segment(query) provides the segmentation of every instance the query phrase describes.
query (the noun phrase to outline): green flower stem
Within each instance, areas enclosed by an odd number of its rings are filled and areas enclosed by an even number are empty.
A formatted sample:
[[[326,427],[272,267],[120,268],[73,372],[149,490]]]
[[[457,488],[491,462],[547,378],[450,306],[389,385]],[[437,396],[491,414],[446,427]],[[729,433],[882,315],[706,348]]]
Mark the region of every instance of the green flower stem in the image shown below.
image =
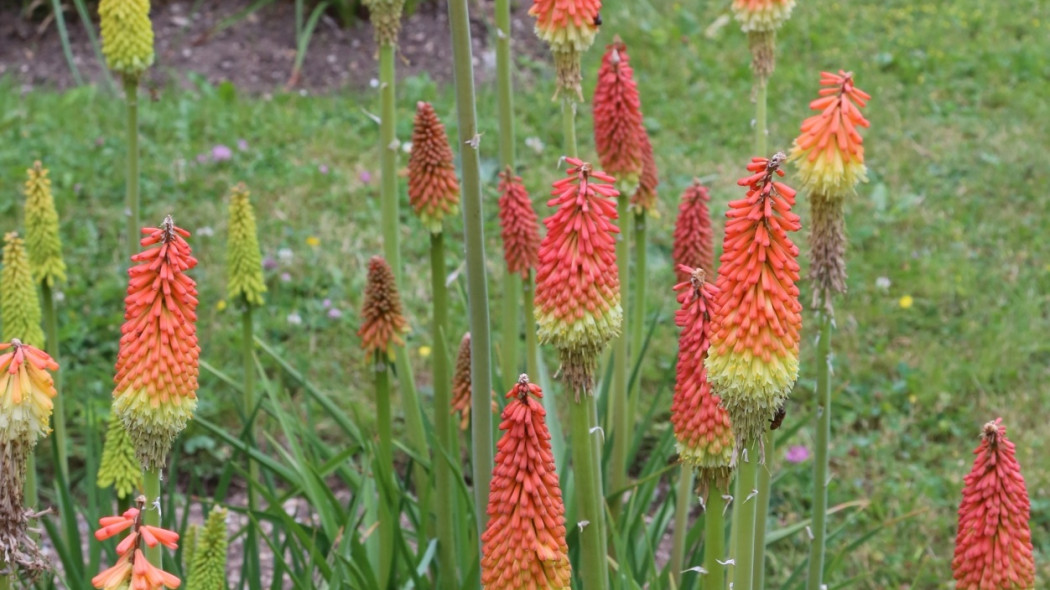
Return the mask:
[[[4,575],[0,577],[0,590],[8,590],[12,588],[11,575]],[[4,561],[0,560],[0,565],[4,569],[6,569],[7,565]]]
[[[705,544],[703,566],[707,572],[703,579],[703,590],[724,590],[726,577],[726,566],[719,564],[719,560],[725,561],[725,522],[724,518],[725,500],[722,495],[723,491],[710,484],[705,509]]]
[[[62,371],[56,371],[54,377],[56,390],[60,392],[53,400],[53,419],[54,441],[58,453],[59,467],[64,482],[69,482],[66,426],[64,404],[64,395],[62,395]],[[53,291],[47,281],[41,281],[41,287],[46,343],[46,351],[56,362],[60,364],[60,356],[56,309]]]
[[[523,300],[524,304],[526,352],[526,366],[527,374],[538,383],[540,378],[538,345],[535,327],[536,323],[534,315],[534,274],[530,272],[529,277],[523,281]],[[542,402],[548,416],[547,423],[551,439],[552,452],[559,475],[563,476],[566,459],[565,454],[565,441],[559,416],[557,400],[554,395],[544,395]]]
[[[242,313],[242,332],[241,349],[244,374],[243,379],[243,408],[249,422],[246,427],[249,444],[253,447],[257,444],[256,430],[253,412],[256,402],[254,390],[255,386],[256,373],[254,357],[253,312],[252,306],[245,301]],[[257,485],[260,481],[259,465],[248,456],[247,458],[250,482]],[[249,509],[254,513],[257,509],[257,499],[255,494],[254,485],[249,485],[247,491]]]
[[[127,241],[129,256],[138,252],[140,227],[139,214],[139,148],[138,117],[138,84],[139,80],[137,76],[125,75],[123,80],[125,92],[127,119],[126,191],[125,210],[127,217]]]
[[[646,287],[648,282],[647,269],[647,250],[646,246],[647,214],[643,212],[634,214],[634,233],[633,237],[634,249],[634,279],[633,284],[635,292],[631,317],[631,331],[630,350],[636,363],[641,360],[645,328]]]
[[[396,484],[393,480],[394,467],[393,462],[393,443],[390,383],[387,362],[382,353],[377,352],[375,358],[375,375],[378,445],[376,452],[376,475],[379,491],[379,588],[384,589],[389,588],[392,575],[395,550],[396,527],[399,526],[395,500]]]
[[[39,502],[38,483],[35,452],[30,452],[27,457],[26,462],[26,471],[23,489],[25,506],[36,510]]]
[[[754,543],[754,559],[752,576],[755,588],[763,588],[765,571],[765,542],[771,494],[771,479],[772,471],[770,459],[775,455],[774,438],[771,431],[767,431],[763,437],[765,464],[758,468],[757,491],[758,489]],[[768,156],[767,102],[767,90],[768,80],[758,78],[757,82],[755,127],[756,131],[756,155],[762,157]]]
[[[473,482],[479,540],[486,527],[489,487],[493,466],[492,419],[490,400],[492,387],[487,275],[485,265],[482,206],[480,183],[479,136],[475,108],[476,102],[472,64],[472,55],[468,0],[450,0],[448,4],[453,50],[458,122],[458,136],[461,153],[462,177],[462,211],[464,222],[471,345],[472,406],[471,410],[473,466]]]
[[[754,537],[757,508],[757,503],[754,494],[757,484],[757,478],[760,456],[758,441],[751,441],[740,454],[737,464],[737,479],[733,507],[733,521],[736,535],[734,551],[733,582],[735,590],[753,590],[752,578],[754,558]]]
[[[519,356],[520,302],[519,298],[522,292],[522,281],[519,273],[508,273],[504,278],[504,291],[502,305],[502,324],[501,369],[503,385],[501,389],[509,391],[517,381],[520,371],[521,365]]]
[[[813,513],[812,521],[813,539],[811,543],[807,590],[820,590],[823,583],[823,570],[825,558],[827,529],[828,481],[828,471],[831,412],[831,318],[829,314],[822,312],[819,317],[819,339],[817,343],[816,432],[814,476]]]
[[[630,362],[626,329],[629,320],[637,322],[637,318],[624,314],[624,330],[613,342],[613,367],[609,415],[609,434],[612,440],[612,453],[609,465],[609,484],[612,490],[621,490],[626,487],[627,477],[626,465],[629,444],[630,416],[628,401],[628,366]],[[621,296],[626,308],[626,296],[628,292],[629,252],[628,244],[629,210],[629,196],[621,192],[617,199],[618,223],[619,231],[616,237],[616,254]],[[614,523],[621,504],[618,496],[612,500],[610,509]]]
[[[680,467],[676,497],[675,515],[672,548],[670,563],[670,572],[675,588],[681,588],[681,579],[684,566],[685,543],[688,530],[688,520],[695,477],[693,469],[683,463]]]
[[[577,105],[574,99],[567,97],[563,97],[561,106],[563,126],[563,133],[565,156],[570,157],[577,157],[577,142],[575,126],[575,118],[577,109]]]
[[[596,451],[596,442],[603,435],[595,429],[598,425],[596,403],[596,398],[589,393],[581,393],[580,400],[570,404],[570,410],[572,459],[574,467],[578,523],[568,523],[570,527],[586,521],[580,534],[580,577],[584,590],[607,590],[609,586],[608,570],[606,566],[607,544],[604,523],[604,506],[600,465]]]
[[[160,498],[161,494],[160,469],[143,470],[143,486],[146,499],[146,503],[143,509],[143,523],[150,526],[161,527]],[[163,570],[162,553],[162,546],[158,544],[151,548],[147,546],[144,550],[145,555],[150,564]]]
[[[431,355],[434,393],[434,422],[439,450],[434,456],[433,468],[436,486],[436,498],[454,499],[452,466],[444,459],[443,453],[452,453],[454,434],[450,412],[451,400],[451,378],[448,364],[449,360],[447,346],[448,318],[448,295],[445,279],[447,275],[443,232],[431,233],[430,240],[433,351]],[[438,506],[436,512],[440,588],[458,588],[456,569],[453,512],[446,506]]]

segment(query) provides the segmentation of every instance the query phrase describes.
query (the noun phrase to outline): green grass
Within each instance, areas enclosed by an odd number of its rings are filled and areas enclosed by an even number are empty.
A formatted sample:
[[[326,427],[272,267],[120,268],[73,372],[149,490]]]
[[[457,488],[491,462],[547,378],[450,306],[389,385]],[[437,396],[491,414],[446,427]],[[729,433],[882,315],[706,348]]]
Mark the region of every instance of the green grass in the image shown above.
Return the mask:
[[[862,498],[872,502],[829,547],[829,559],[842,562],[828,580],[833,584],[857,577],[855,588],[949,588],[956,504],[981,423],[1001,415],[1018,450],[1031,497],[1039,577],[1050,577],[1050,477],[1044,411],[1050,404],[1050,216],[1045,209],[1050,141],[1050,16],[1038,0],[1006,4],[977,0],[942,4],[890,0],[882,3],[802,3],[778,40],[780,55],[770,89],[770,145],[787,149],[816,94],[819,69],[852,69],[859,86],[873,95],[865,141],[871,180],[849,206],[849,294],[837,306],[831,505]],[[341,404],[370,404],[368,360],[358,352],[356,329],[367,258],[381,251],[379,229],[376,93],[260,98],[202,84],[194,91],[171,90],[141,108],[143,222],[156,223],[168,212],[195,235],[203,358],[217,367],[236,366],[237,314],[225,307],[225,191],[243,179],[254,193],[264,254],[278,262],[266,275],[270,291],[257,333]],[[71,279],[59,309],[67,407],[80,418],[107,409],[122,310],[123,111],[121,102],[95,88],[21,94],[10,78],[0,85],[0,232],[17,227],[25,169],[38,157],[52,169]],[[649,311],[663,313],[642,376],[643,393],[667,388],[672,380],[676,332],[671,329],[670,236],[679,193],[694,175],[710,180],[716,225],[733,197],[752,143],[747,43],[733,23],[704,34],[725,9],[722,2],[700,7],[620,2],[603,10],[602,44],[618,32],[628,44],[661,172],[661,218],[651,225]],[[521,58],[517,90],[519,162],[541,213],[562,143],[549,65]],[[427,238],[405,205],[402,235],[412,336],[409,347],[427,400],[430,389],[419,347],[429,344]],[[502,296],[496,208],[496,104],[494,87],[480,87],[479,117],[493,298]],[[782,464],[783,476],[774,489],[773,514],[780,527],[808,517],[811,465]],[[447,125],[455,123],[452,89],[415,77],[399,86],[399,137],[407,142],[415,101],[431,100]],[[789,420],[808,420],[790,444],[809,444],[814,369],[812,315],[805,315],[802,376],[788,407]],[[212,421],[237,426],[237,393],[205,374],[199,414]],[[770,586],[780,585],[805,560],[807,541],[801,531],[770,549]],[[181,441],[203,453],[201,473],[214,474],[228,450],[193,425]],[[459,219],[450,227],[449,268],[463,270]],[[452,292],[452,332],[467,329],[463,298]],[[600,47],[585,56],[585,91],[589,96]],[[593,158],[589,116],[583,118],[581,154]],[[211,149],[221,143],[234,151],[229,162],[211,162]],[[846,555],[842,548],[882,524],[878,535]],[[523,145],[529,136],[547,144],[542,154]],[[321,421],[321,434],[336,437],[337,427]],[[837,514],[829,519],[832,532],[847,522]],[[308,397],[289,381],[293,401]],[[807,222],[805,198],[800,194],[798,211]],[[324,300],[343,315],[330,319]]]

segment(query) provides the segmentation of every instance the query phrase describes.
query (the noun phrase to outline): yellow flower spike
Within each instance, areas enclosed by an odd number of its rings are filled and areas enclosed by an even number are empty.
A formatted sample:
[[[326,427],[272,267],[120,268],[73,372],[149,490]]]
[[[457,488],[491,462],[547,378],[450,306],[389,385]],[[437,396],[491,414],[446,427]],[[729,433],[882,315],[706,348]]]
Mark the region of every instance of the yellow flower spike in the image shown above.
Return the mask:
[[[225,579],[228,541],[226,523],[229,511],[225,508],[216,506],[210,511],[205,525],[199,532],[197,537],[187,580],[186,590],[215,590],[225,588]]]
[[[101,25],[102,51],[106,58],[107,64],[112,70],[128,76],[137,77],[154,63],[154,37],[152,25],[149,17],[150,5],[149,0],[100,0],[99,11]]]
[[[364,4],[368,8],[375,35],[377,45],[397,45],[397,41],[401,27],[401,18],[405,0],[364,0]]]
[[[62,258],[61,245],[59,234],[59,220],[51,190],[51,182],[48,176],[49,171],[37,160],[32,168],[28,169],[25,190],[26,199],[25,206],[26,244],[28,248],[30,265],[36,283],[46,283],[49,287],[66,281],[66,266]]]
[[[135,450],[119,416],[114,411],[110,417],[103,449],[103,453],[98,472],[96,483],[99,488],[113,487],[119,498],[127,498],[142,488],[142,473],[140,465],[135,456]]]
[[[267,291],[263,277],[261,257],[257,234],[256,219],[250,200],[250,193],[242,182],[231,189],[229,212],[227,252],[228,298],[235,302],[243,299],[248,305],[260,306],[264,303],[263,294]],[[226,308],[226,302],[221,300],[218,306],[219,312]]]
[[[3,268],[0,272],[0,322],[3,328],[3,339],[8,340],[16,338],[24,343],[36,346],[44,346],[44,336],[41,326],[42,313],[36,291],[24,242],[14,231],[5,235],[3,253]]]

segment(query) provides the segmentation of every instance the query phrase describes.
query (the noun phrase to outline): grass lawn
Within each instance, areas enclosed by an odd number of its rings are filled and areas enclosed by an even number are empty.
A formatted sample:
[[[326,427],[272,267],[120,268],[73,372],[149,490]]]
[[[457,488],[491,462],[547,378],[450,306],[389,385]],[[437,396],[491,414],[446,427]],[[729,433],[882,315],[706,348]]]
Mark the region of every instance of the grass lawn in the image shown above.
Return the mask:
[[[770,89],[770,144],[786,150],[816,95],[820,70],[852,69],[859,87],[872,94],[865,137],[870,180],[849,205],[849,295],[837,305],[831,504],[869,500],[850,520],[832,516],[829,554],[842,561],[831,582],[854,579],[856,588],[950,588],[956,505],[981,424],[1002,415],[1028,482],[1038,577],[1050,580],[1050,450],[1044,430],[1050,395],[1050,219],[1046,204],[1050,177],[1050,11],[1043,1],[802,2],[778,39],[779,59]],[[377,91],[364,89],[323,96],[246,96],[231,86],[199,84],[195,91],[168,90],[142,107],[143,221],[153,224],[170,212],[191,233],[199,268],[202,359],[237,372],[237,316],[225,300],[225,190],[242,180],[253,190],[270,290],[259,333],[316,383],[369,420],[368,366],[355,335],[368,257],[381,252],[379,217]],[[643,394],[671,387],[676,346],[669,254],[678,195],[694,175],[710,183],[717,227],[729,201],[744,194],[735,184],[751,154],[751,79],[745,38],[733,23],[720,22],[728,3],[612,2],[603,11],[602,45],[618,32],[629,46],[661,175],[661,217],[649,226],[649,312],[663,314],[642,379]],[[90,406],[96,415],[107,409],[123,307],[123,102],[97,88],[23,93],[9,80],[0,82],[0,232],[19,226],[23,172],[37,158],[52,170],[70,277],[60,309],[67,402],[82,420]],[[559,176],[560,123],[549,64],[521,59],[516,93],[518,152],[522,174],[543,217],[549,184]],[[424,395],[429,393],[423,347],[429,343],[427,237],[404,202],[402,232],[413,356]],[[497,128],[495,88],[481,87],[479,106],[493,319],[498,322],[502,271],[495,192]],[[808,517],[812,462],[786,463],[780,453],[773,505],[774,529]],[[431,100],[447,125],[455,122],[451,88],[417,76],[399,84],[399,138],[408,141],[416,100]],[[804,328],[802,374],[788,407],[788,422],[807,421],[789,445],[811,445],[814,331]],[[199,414],[237,427],[237,395],[205,372]],[[804,560],[809,542],[801,531],[775,544],[769,554],[775,588]],[[222,445],[192,426],[182,437],[206,476],[227,455]],[[462,271],[461,223],[455,219],[450,267]],[[457,334],[467,328],[463,298],[453,293],[452,321]],[[595,48],[585,57],[585,93],[589,95],[601,50]],[[582,156],[593,159],[589,114],[581,117]],[[798,208],[805,229],[809,210],[801,193]],[[216,162],[219,144],[229,147],[230,158]]]

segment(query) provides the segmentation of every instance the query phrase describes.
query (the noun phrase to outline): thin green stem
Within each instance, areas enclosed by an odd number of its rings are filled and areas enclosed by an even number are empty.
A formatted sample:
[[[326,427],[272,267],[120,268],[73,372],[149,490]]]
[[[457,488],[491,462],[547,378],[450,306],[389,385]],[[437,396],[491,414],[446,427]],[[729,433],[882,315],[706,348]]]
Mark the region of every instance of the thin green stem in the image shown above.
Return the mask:
[[[495,18],[497,30],[496,52],[497,81],[499,116],[499,155],[501,168],[510,167],[513,171],[515,163],[515,149],[512,70],[511,41],[511,27],[510,0],[496,0],[495,7]]]
[[[737,483],[735,493],[733,511],[733,526],[736,534],[734,551],[733,582],[735,590],[750,590],[754,589],[752,577],[754,557],[754,537],[757,506],[755,496],[760,455],[757,441],[751,441],[741,452],[737,465]]]
[[[574,99],[567,97],[563,97],[561,107],[562,113],[564,146],[565,156],[574,158],[577,157],[577,142],[575,124],[575,120],[577,105]]]
[[[674,528],[670,563],[671,575],[675,588],[681,588],[681,579],[684,568],[685,545],[688,529],[689,514],[691,506],[695,476],[693,469],[685,464],[681,464],[679,473],[676,497]]]
[[[647,269],[647,245],[646,241],[647,219],[647,214],[643,212],[634,214],[634,233],[633,237],[634,251],[634,278],[633,282],[634,296],[630,325],[631,329],[630,351],[636,364],[641,360],[645,329],[646,287],[648,282]]]
[[[527,374],[538,383],[540,378],[538,345],[535,326],[533,293],[534,295],[534,277],[531,271],[529,277],[523,281],[523,304],[525,318],[526,364]],[[563,475],[566,459],[565,454],[565,441],[559,416],[556,395],[544,395],[542,402],[548,416],[547,423],[551,438],[552,452],[559,475]]]
[[[0,590],[9,590],[12,586],[11,575],[0,575]],[[6,569],[7,565],[6,562],[0,561],[0,568]]]
[[[430,247],[432,312],[432,333],[433,349],[431,357],[434,388],[434,423],[440,452],[434,454],[434,469],[437,498],[450,499],[454,497],[452,466],[444,459],[443,453],[452,453],[454,434],[450,412],[451,400],[451,378],[448,363],[447,337],[448,329],[448,296],[445,278],[447,274],[445,258],[444,232],[430,234]],[[440,588],[459,588],[456,569],[453,511],[443,502],[436,510]]]
[[[26,471],[23,488],[24,498],[24,502],[26,506],[32,509],[36,509],[39,503],[38,482],[35,453],[31,452],[27,455],[26,464]]]
[[[395,45],[381,45],[379,49],[380,115],[381,206],[384,254],[388,263],[393,270],[399,286],[401,286],[403,273],[401,262],[399,238],[400,225],[399,214],[399,199],[397,183],[397,161],[399,150],[396,133],[395,86]]]
[[[462,209],[464,222],[471,345],[473,480],[479,540],[487,524],[486,510],[493,463],[492,427],[490,393],[492,388],[487,276],[485,262],[479,152],[480,136],[477,131],[476,102],[473,73],[468,0],[449,0],[448,6],[453,48],[459,140],[462,170]]]
[[[570,412],[573,471],[575,475],[575,488],[578,523],[569,523],[571,527],[584,522],[580,535],[580,577],[585,590],[605,590],[610,587],[606,564],[607,542],[604,532],[604,506],[600,465],[595,453],[596,441],[602,434],[597,430],[596,399],[589,393],[583,393],[580,400],[570,404]]]
[[[379,589],[389,589],[393,571],[393,565],[396,553],[395,546],[396,530],[398,518],[396,512],[396,485],[394,481],[392,418],[391,408],[389,371],[386,360],[382,354],[377,352],[375,359],[375,375],[378,445],[376,452],[377,456],[376,476],[379,484]]]
[[[522,291],[521,276],[517,273],[508,273],[504,278],[504,291],[502,305],[502,344],[501,357],[503,390],[510,390],[518,380],[521,364],[519,351],[520,311],[520,299]]]
[[[637,321],[635,317],[624,314],[624,329],[617,339],[613,341],[613,362],[612,385],[610,391],[610,416],[609,433],[612,440],[612,454],[609,466],[609,483],[612,490],[622,490],[627,484],[627,457],[629,445],[630,415],[628,408],[628,368],[630,361],[626,329],[629,324],[628,320]],[[618,223],[619,232],[616,237],[616,255],[620,285],[621,298],[625,299],[629,290],[628,283],[629,262],[628,233],[630,220],[628,195],[621,193],[617,199]],[[614,498],[611,504],[611,511],[614,522],[621,504],[620,498]]]
[[[243,410],[246,414],[248,422],[246,428],[249,443],[253,448],[257,443],[254,415],[253,411],[256,405],[255,392],[255,385],[256,373],[254,357],[254,336],[252,306],[245,301],[242,313],[242,333],[241,346],[243,369]],[[247,456],[250,483],[247,490],[249,509],[254,513],[257,509],[257,499],[255,494],[254,485],[260,483],[259,467],[257,463]]]
[[[705,509],[705,544],[703,566],[707,572],[703,579],[703,590],[724,590],[726,578],[726,566],[719,563],[725,561],[725,500],[722,495],[723,491],[710,484]]]
[[[58,456],[59,467],[63,482],[69,482],[68,464],[65,402],[62,393],[62,371],[57,371],[54,376],[56,390],[60,392],[53,400],[54,407],[52,420],[54,433],[54,441]],[[41,289],[43,304],[43,312],[46,340],[46,352],[60,365],[60,350],[58,333],[56,308],[53,291],[47,281],[41,281]]]
[[[140,227],[139,214],[140,201],[139,196],[139,144],[138,121],[138,84],[139,80],[137,76],[125,75],[123,80],[125,92],[127,122],[126,189],[125,212],[127,219],[127,243],[129,256],[133,255],[139,251],[139,231]]]
[[[817,344],[816,425],[816,434],[814,472],[813,515],[812,520],[813,539],[811,544],[807,590],[820,590],[823,583],[823,571],[826,547],[827,525],[829,445],[831,429],[831,334],[832,322],[829,313],[821,312],[819,318],[820,331]]]
[[[143,471],[143,487],[146,500],[143,519],[143,524],[160,528],[161,524],[160,496],[161,498],[160,468]],[[163,569],[162,545],[158,544],[153,547],[146,546],[144,552],[149,563],[158,568]]]

